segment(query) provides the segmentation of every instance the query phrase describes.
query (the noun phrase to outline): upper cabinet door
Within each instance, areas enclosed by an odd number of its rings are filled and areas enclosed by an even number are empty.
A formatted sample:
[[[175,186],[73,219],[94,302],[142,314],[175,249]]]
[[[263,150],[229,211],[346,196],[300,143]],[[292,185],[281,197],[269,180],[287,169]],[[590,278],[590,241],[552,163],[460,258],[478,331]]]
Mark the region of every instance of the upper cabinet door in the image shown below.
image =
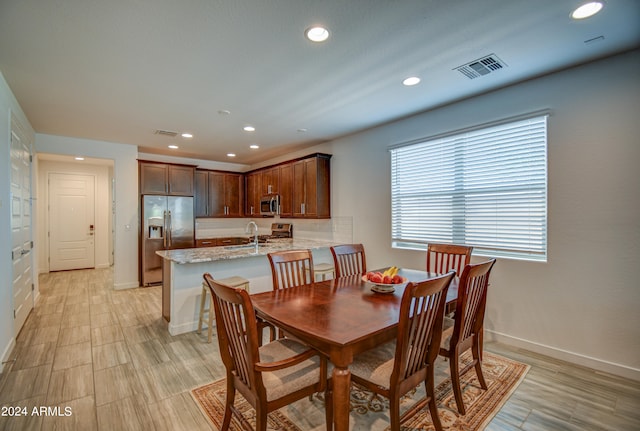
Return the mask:
[[[224,217],[226,214],[226,206],[224,201],[225,195],[224,191],[225,183],[225,176],[223,173],[213,172],[208,172],[208,204],[209,212],[208,216],[213,217]]]
[[[293,217],[293,164],[289,163],[280,167],[280,182],[279,186],[280,204],[279,212],[281,217]]]
[[[195,213],[195,217],[207,217],[209,213],[208,210],[208,171],[196,170],[195,173],[195,188],[194,193]]]
[[[166,195],[168,190],[167,189],[168,167],[166,164],[149,163],[139,162],[139,169],[140,194],[149,194]]]
[[[262,171],[262,176],[261,180],[262,184],[261,188],[262,190],[262,195],[273,194],[279,194],[280,168],[276,167],[277,168],[272,168],[266,169]]]
[[[245,193],[246,199],[245,212],[245,216],[250,216],[259,215],[260,211],[261,181],[261,172],[253,172],[245,176]]]
[[[224,193],[226,208],[226,217],[240,217],[244,215],[243,208],[243,178],[242,174],[225,174],[225,186]]]
[[[306,213],[305,209],[306,193],[306,179],[305,162],[303,159],[302,161],[294,162],[292,167],[293,169],[292,194],[293,210],[293,217],[304,217]]]
[[[308,218],[330,218],[330,161],[329,157],[322,155],[301,160],[293,163],[292,197],[293,207],[293,217]]]
[[[139,162],[139,172],[140,194],[166,195],[183,196],[193,196],[194,190],[194,167],[188,166],[149,162]]]
[[[168,165],[168,195],[193,196],[194,192],[194,176],[195,168],[187,166]]]

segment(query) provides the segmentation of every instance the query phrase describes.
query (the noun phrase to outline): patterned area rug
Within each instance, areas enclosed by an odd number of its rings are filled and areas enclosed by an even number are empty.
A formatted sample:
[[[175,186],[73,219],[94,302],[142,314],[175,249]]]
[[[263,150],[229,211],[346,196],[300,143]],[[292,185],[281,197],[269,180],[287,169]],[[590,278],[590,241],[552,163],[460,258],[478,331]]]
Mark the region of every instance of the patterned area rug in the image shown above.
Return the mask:
[[[457,411],[448,373],[448,363],[439,358],[436,362],[436,394],[440,419],[445,430],[457,430],[472,431],[484,429],[524,378],[529,368],[528,365],[488,352],[484,352],[483,371],[489,390],[482,390],[473,369],[464,374],[461,380],[465,405],[468,414],[460,416]],[[325,429],[324,414],[324,403],[320,393],[311,400],[304,399],[269,414],[268,430],[302,431]],[[353,386],[351,394],[350,430],[374,430],[378,431],[389,430],[388,401],[384,398],[376,396],[360,387]],[[226,391],[225,378],[192,390],[192,395],[215,429],[219,429],[222,421]],[[403,430],[434,430],[427,407],[401,425]],[[236,394],[235,406],[251,424],[255,425],[255,412],[239,393]],[[402,409],[408,408],[424,396],[424,386],[420,385],[414,392],[407,395],[402,401]],[[234,416],[230,429],[240,431],[242,427],[239,420]],[[462,356],[461,369],[470,356]]]

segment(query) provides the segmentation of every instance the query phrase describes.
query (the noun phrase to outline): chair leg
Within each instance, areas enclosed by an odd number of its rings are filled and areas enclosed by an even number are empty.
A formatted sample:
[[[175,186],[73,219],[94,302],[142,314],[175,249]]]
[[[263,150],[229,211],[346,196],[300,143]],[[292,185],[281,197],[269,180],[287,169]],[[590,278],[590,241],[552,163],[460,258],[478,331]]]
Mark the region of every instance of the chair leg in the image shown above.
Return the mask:
[[[485,390],[488,388],[483,374],[482,367],[482,346],[481,341],[477,336],[473,343],[472,348],[472,353],[473,359],[475,363],[474,366],[481,388]]]
[[[400,431],[400,405],[399,407],[400,402],[399,398],[396,393],[390,397],[389,402],[390,427],[391,431]]]
[[[325,391],[325,413],[326,427],[327,431],[333,431],[333,397],[332,388],[329,382]]]
[[[223,419],[223,422],[221,427],[221,431],[227,431],[229,428],[232,416],[232,407],[234,403],[235,397],[235,389],[229,378],[232,376],[227,376],[227,390],[225,408]]]
[[[459,364],[458,351],[452,351],[453,355],[449,355],[450,367],[450,371],[452,383],[452,386],[457,407],[458,410],[461,415],[465,415],[466,413],[462,397],[461,387],[460,385]]]
[[[267,431],[267,413],[266,409],[261,409],[259,403],[256,407],[256,431]]]
[[[425,382],[425,389],[426,395],[429,399],[428,404],[433,424],[436,431],[443,431],[436,403],[434,383],[434,368],[432,364],[429,368],[427,378]]]

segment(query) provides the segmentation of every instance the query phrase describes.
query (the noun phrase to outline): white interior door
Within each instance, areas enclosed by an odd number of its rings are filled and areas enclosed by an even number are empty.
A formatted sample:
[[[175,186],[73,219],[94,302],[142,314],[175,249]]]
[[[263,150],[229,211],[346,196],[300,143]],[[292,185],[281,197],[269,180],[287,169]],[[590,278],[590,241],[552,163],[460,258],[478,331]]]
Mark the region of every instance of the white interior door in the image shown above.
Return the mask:
[[[95,217],[95,178],[91,175],[49,173],[49,180],[49,270],[53,271],[91,268],[95,268],[95,244],[94,239]]]
[[[33,256],[32,247],[31,198],[31,155],[30,146],[21,138],[22,134],[19,127],[12,121],[10,158],[11,170],[11,220],[12,276],[14,323],[14,335],[18,334],[34,305],[33,288],[32,263]]]

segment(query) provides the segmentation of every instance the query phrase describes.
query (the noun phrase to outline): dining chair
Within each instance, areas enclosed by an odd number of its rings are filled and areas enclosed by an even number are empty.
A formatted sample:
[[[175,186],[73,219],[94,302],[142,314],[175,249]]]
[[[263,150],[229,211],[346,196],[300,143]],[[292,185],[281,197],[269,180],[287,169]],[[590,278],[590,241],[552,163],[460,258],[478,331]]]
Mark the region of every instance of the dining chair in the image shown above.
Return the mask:
[[[216,327],[220,352],[226,371],[227,392],[221,431],[228,431],[233,413],[242,422],[243,427],[250,426],[247,419],[233,406],[237,389],[256,411],[256,430],[263,431],[267,430],[267,415],[271,412],[320,391],[325,391],[325,408],[327,428],[332,429],[332,394],[327,381],[327,359],[314,350],[291,339],[280,339],[261,346],[258,344],[259,332],[254,309],[249,294],[244,290],[225,285],[213,279],[209,273],[205,273],[203,277],[211,293],[217,323]]]
[[[350,367],[353,381],[376,393],[388,398],[390,402],[390,423],[392,431],[400,431],[400,423],[422,409],[427,402],[435,429],[441,431],[442,427],[437,410],[434,387],[434,363],[438,355],[441,340],[444,310],[448,288],[456,273],[452,271],[444,275],[419,283],[408,283],[403,293],[400,307],[397,339],[356,356]],[[425,385],[426,397],[400,416],[400,398],[421,383]]]
[[[465,410],[460,383],[460,376],[474,366],[481,388],[486,391],[487,387],[482,370],[482,348],[483,326],[489,278],[491,270],[496,260],[492,259],[478,264],[470,264],[465,267],[459,281],[455,315],[454,319],[445,318],[442,342],[438,353],[449,360],[452,385],[457,407],[460,414],[465,415]],[[470,348],[472,355],[472,361],[461,370],[459,368],[459,356]]]
[[[426,261],[426,268],[427,272],[439,274],[443,274],[453,269],[456,271],[456,276],[459,278],[465,266],[470,263],[473,247],[460,245],[431,243],[428,246]],[[456,302],[452,302],[446,305],[445,311],[445,315],[449,316],[454,314]]]
[[[346,244],[330,247],[333,258],[336,278],[344,276],[362,274],[366,273],[366,259],[364,247],[362,244]]]
[[[426,258],[426,271],[438,274],[443,274],[453,269],[456,271],[456,276],[460,277],[465,266],[470,263],[473,247],[460,245],[429,243]]]
[[[314,284],[315,277],[312,254],[310,250],[291,250],[285,251],[275,252],[267,254],[269,260],[272,273],[273,290],[282,289],[308,284]]]

